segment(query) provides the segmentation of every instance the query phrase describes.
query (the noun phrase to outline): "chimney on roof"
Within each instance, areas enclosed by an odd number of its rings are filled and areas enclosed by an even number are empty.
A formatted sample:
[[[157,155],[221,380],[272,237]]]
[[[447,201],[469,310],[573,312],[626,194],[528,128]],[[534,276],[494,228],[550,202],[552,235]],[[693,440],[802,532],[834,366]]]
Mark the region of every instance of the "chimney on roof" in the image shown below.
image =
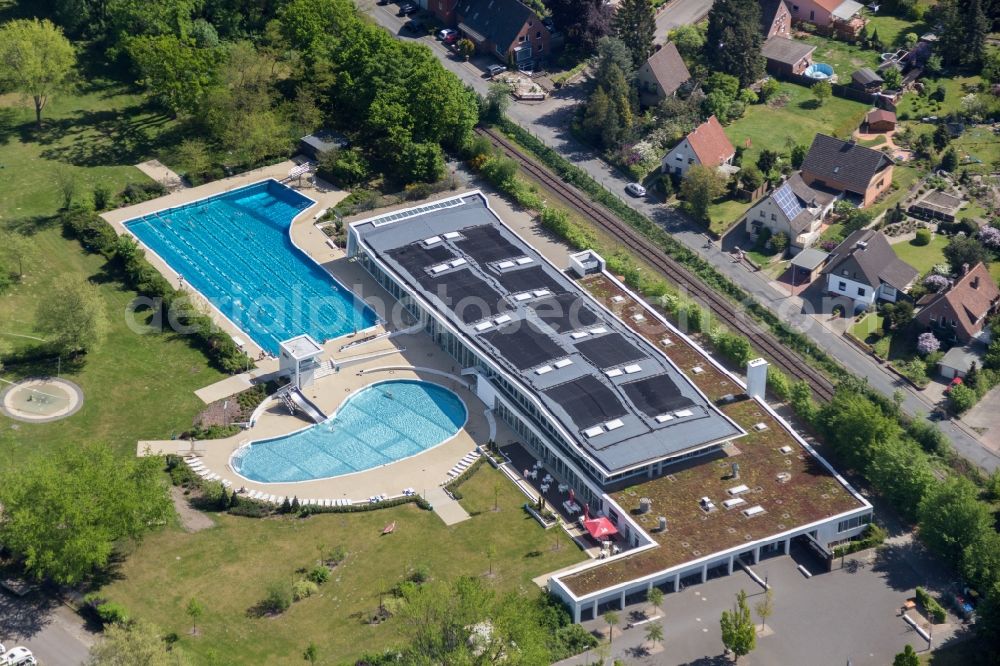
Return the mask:
[[[979,276],[977,275],[973,277],[973,278],[970,282],[970,286],[974,289],[978,289],[979,283]]]
[[[755,397],[763,399],[765,395],[768,366],[768,362],[763,357],[749,360],[746,367],[747,385],[747,393],[751,398]]]
[[[867,241],[858,241],[855,246],[858,250],[862,250],[866,249],[868,244]]]
[[[961,275],[963,276],[967,274],[968,274],[969,270],[970,267],[968,263],[964,263],[961,268]]]

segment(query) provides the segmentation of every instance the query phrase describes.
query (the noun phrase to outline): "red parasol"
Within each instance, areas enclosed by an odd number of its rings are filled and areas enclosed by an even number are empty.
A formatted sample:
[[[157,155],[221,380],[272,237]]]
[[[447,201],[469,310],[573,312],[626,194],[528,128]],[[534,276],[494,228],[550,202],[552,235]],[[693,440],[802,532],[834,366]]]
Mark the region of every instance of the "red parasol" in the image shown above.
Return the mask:
[[[571,487],[568,492],[568,498],[570,502],[573,502],[575,498],[575,494],[573,489]]]
[[[593,538],[600,540],[614,535],[618,533],[617,529],[611,521],[605,517],[589,519],[584,521],[584,526]]]

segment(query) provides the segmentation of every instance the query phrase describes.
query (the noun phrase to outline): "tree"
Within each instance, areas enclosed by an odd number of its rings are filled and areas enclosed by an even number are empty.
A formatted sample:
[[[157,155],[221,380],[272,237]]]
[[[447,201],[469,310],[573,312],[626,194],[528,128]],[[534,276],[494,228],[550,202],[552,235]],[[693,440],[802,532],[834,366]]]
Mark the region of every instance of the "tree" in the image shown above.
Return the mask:
[[[897,654],[894,659],[892,666],[920,666],[920,661],[919,657],[910,644],[907,644],[904,648],[903,652]]]
[[[485,553],[489,563],[489,575],[492,576],[493,574],[493,562],[496,557],[497,553],[497,549],[494,543],[489,543],[486,548]]]
[[[981,262],[988,265],[991,258],[990,254],[979,241],[971,237],[959,234],[950,239],[943,251],[945,257],[953,274],[961,274],[965,266],[972,267]]]
[[[67,84],[75,65],[75,51],[60,29],[47,20],[27,20],[12,20],[0,26],[0,89],[6,87],[32,99],[34,105],[37,127],[41,127],[42,113],[51,96]]]
[[[941,556],[954,562],[959,562],[965,546],[974,542],[986,531],[992,529],[992,519],[988,506],[978,501],[978,489],[964,477],[951,477],[941,483],[932,484],[918,506],[919,532],[922,541],[932,550]]]
[[[900,88],[902,81],[902,73],[898,68],[891,66],[884,69],[881,74],[885,88],[889,90],[897,90]]]
[[[1000,534],[994,530],[985,530],[974,541],[966,546],[963,552],[961,572],[964,577],[980,590],[990,590],[995,583],[1000,582]]]
[[[951,147],[942,154],[940,164],[941,169],[947,172],[953,172],[957,169],[958,163],[958,159],[957,154],[954,148]]]
[[[31,245],[27,236],[13,231],[9,232],[4,232],[0,231],[0,257],[11,264],[17,266],[17,275],[19,279],[24,277],[24,259],[29,255]]]
[[[126,49],[141,75],[140,83],[144,86],[151,97],[176,116],[182,113],[193,114],[199,110],[207,94],[217,60],[216,51],[212,49],[198,48],[192,40],[183,40],[172,35],[138,37],[128,40]]]
[[[762,149],[756,162],[757,167],[766,177],[770,177],[774,171],[778,166],[780,160],[780,156],[776,151],[768,149]]]
[[[303,653],[303,659],[314,665],[317,661],[319,652],[318,647],[314,642],[310,642],[309,644]]]
[[[664,630],[662,624],[657,622],[658,623],[652,623],[647,626],[644,638],[655,646],[662,642],[664,639]]]
[[[896,303],[886,303],[883,307],[883,312],[886,328],[891,331],[896,331],[904,329],[912,322],[914,315],[914,306],[912,302],[908,301],[900,301]]]
[[[38,304],[36,315],[37,328],[56,346],[64,353],[86,352],[100,345],[107,334],[109,324],[103,300],[96,287],[88,283],[81,283],[67,276],[55,280],[48,299]]]
[[[604,613],[603,618],[605,622],[608,626],[609,644],[611,644],[613,640],[613,634],[614,628],[620,622],[618,613],[612,610],[610,610]]]
[[[759,601],[755,606],[755,610],[761,621],[761,631],[765,628],[767,618],[773,614],[773,590],[769,587],[765,592],[764,598]]]
[[[567,44],[571,52],[588,55],[594,52],[599,40],[611,33],[612,10],[610,5],[602,0],[547,0],[546,5],[551,12],[554,23],[566,36]]]
[[[761,53],[762,38],[760,28],[760,6],[757,0],[717,0],[708,14],[708,27],[706,33],[706,57],[711,70],[723,72],[737,77],[742,87],[748,87],[762,77],[764,72],[764,59]]]
[[[195,598],[191,598],[188,603],[185,611],[192,621],[192,634],[197,634],[197,622],[202,616],[205,609],[203,604]]]
[[[977,402],[979,397],[975,390],[969,385],[964,384],[952,387],[948,394],[948,403],[951,409],[956,413],[961,414],[972,408]]]
[[[510,105],[511,101],[511,85],[499,81],[491,84],[484,101],[483,110],[483,118],[494,123],[501,121]]]
[[[725,191],[725,179],[714,168],[701,165],[694,165],[688,171],[681,184],[680,193],[691,215],[701,221],[706,221],[708,216],[708,207],[714,199],[722,195]]]
[[[462,38],[456,46],[458,53],[468,60],[475,52],[475,43],[467,38]]]
[[[944,150],[950,142],[951,136],[945,124],[939,124],[932,135],[932,144],[935,150],[940,151]]]
[[[830,82],[825,80],[823,81],[818,81],[811,86],[811,92],[818,106],[822,106],[832,95],[832,86]]]
[[[617,67],[622,72],[631,71],[632,63],[632,53],[621,39],[613,36],[602,37],[598,42],[596,55],[594,59],[594,78],[598,85],[607,85],[613,66]]]
[[[756,646],[756,634],[747,603],[747,596],[745,591],[741,590],[737,595],[737,602],[731,611],[723,611],[720,621],[723,643],[726,649],[733,653],[737,662],[741,656],[749,654]]]
[[[918,335],[917,348],[919,354],[926,356],[936,351],[940,348],[940,341],[930,332],[926,332]]]
[[[664,595],[662,590],[654,586],[649,589],[646,596],[647,600],[651,605],[655,611],[658,611],[663,602]]]
[[[635,70],[642,66],[653,52],[653,44],[656,27],[654,12],[650,0],[622,0],[612,18],[612,26],[617,37],[625,43],[631,54],[632,62],[631,70]]]
[[[106,566],[116,547],[127,540],[138,540],[153,527],[162,524],[173,515],[173,508],[161,475],[162,460],[153,456],[128,459],[118,458],[108,446],[76,444],[55,455],[34,459],[19,470],[18,484],[0,484],[0,503],[5,507],[0,523],[0,542],[23,559],[26,569],[34,578],[69,585],[78,584],[93,572]]]
[[[683,25],[671,31],[668,36],[670,41],[674,43],[683,59],[688,62],[692,62],[699,57],[705,44],[705,35],[702,29],[697,25]]]
[[[137,620],[127,625],[119,624],[111,624],[105,628],[102,638],[91,647],[87,666],[134,666],[140,664],[144,666],[182,666],[188,663],[177,647],[168,651],[166,643],[162,640],[156,627],[142,620]]]
[[[964,54],[964,61],[975,69],[980,69],[985,61],[987,38],[990,31],[990,25],[983,11],[981,0],[967,0],[965,10],[966,36]]]

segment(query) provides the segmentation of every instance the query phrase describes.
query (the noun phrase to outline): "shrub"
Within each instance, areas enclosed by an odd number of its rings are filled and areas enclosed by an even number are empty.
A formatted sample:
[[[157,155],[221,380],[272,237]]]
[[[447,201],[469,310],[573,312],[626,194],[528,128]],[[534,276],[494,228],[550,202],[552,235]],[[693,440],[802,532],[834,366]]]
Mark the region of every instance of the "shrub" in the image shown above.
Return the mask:
[[[99,183],[94,187],[93,194],[94,206],[97,211],[102,211],[111,207],[113,200],[113,194],[109,186],[103,183]]]
[[[951,388],[948,395],[948,401],[951,408],[956,413],[961,414],[969,410],[977,401],[979,397],[974,389],[964,384],[960,384]]]
[[[261,613],[276,614],[280,614],[289,608],[292,602],[292,596],[288,589],[284,586],[276,584],[270,587],[267,594],[258,606]]]
[[[332,150],[321,155],[317,167],[317,174],[323,179],[339,185],[350,187],[358,185],[367,181],[371,178],[372,172],[370,165],[358,149],[350,148],[351,149]]]
[[[923,285],[933,292],[938,292],[950,285],[950,281],[946,276],[935,274],[931,274],[923,281]]]
[[[925,246],[929,244],[931,240],[931,231],[925,228],[921,228],[916,231],[915,237],[913,241],[913,245],[918,246]]]
[[[126,624],[129,620],[129,615],[124,606],[116,602],[106,602],[96,606],[96,612],[102,623],[106,625],[111,624]]]
[[[129,183],[120,194],[120,198],[124,204],[131,205],[143,202],[166,194],[166,188],[159,182],[152,181],[144,183]]]
[[[330,577],[330,570],[325,566],[321,565],[317,565],[310,570],[307,575],[307,579],[319,585],[326,583]]]
[[[924,588],[918,586],[915,591],[915,595],[918,602],[925,610],[933,623],[938,624],[945,622],[947,615],[945,610],[938,601],[931,596]]]
[[[936,351],[940,348],[940,343],[933,333],[925,332],[918,337],[917,345],[917,349],[920,354],[925,356]]]
[[[294,601],[299,601],[309,597],[318,592],[319,589],[317,583],[310,580],[302,579],[292,584],[292,597]]]

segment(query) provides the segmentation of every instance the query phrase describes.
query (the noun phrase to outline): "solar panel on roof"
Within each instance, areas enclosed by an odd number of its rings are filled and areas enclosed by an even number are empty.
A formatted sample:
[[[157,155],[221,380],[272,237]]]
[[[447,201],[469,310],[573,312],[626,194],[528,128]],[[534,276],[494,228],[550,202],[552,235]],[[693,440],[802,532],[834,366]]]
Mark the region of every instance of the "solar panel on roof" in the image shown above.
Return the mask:
[[[594,365],[603,370],[618,365],[647,358],[645,355],[618,333],[612,333],[596,338],[592,338],[580,341],[575,344],[577,350]]]
[[[804,210],[789,184],[785,183],[774,193],[773,198],[776,203],[785,215],[787,219],[791,220]]]
[[[530,322],[521,320],[479,336],[498,350],[500,355],[520,370],[524,370],[566,355],[565,351],[549,337]]]
[[[590,427],[625,416],[628,412],[613,391],[592,375],[585,375],[577,379],[556,386],[544,391],[545,395],[559,405],[573,421],[580,431]]]
[[[501,296],[488,284],[467,268],[463,268],[436,276],[423,272],[415,274],[415,278],[425,291],[441,300],[444,305],[451,310],[466,324],[494,316],[500,312]]]
[[[552,296],[536,301],[530,307],[540,319],[559,333],[572,330],[591,326],[599,321],[598,316],[585,306],[583,299],[574,294],[561,294],[556,296]]]
[[[431,247],[425,247],[420,243],[414,243],[387,252],[390,256],[406,270],[413,275],[421,273],[430,266],[443,264],[455,258],[454,253],[444,245],[437,244]]]
[[[563,293],[567,291],[541,267],[536,265],[525,268],[505,271],[496,278],[509,293],[514,293],[535,290],[547,289],[554,293]]]
[[[681,394],[678,385],[665,373],[632,382],[623,385],[626,395],[640,411],[650,418],[685,407],[693,405],[693,401]]]
[[[456,246],[473,258],[480,264],[484,264],[507,258],[523,255],[523,251],[501,235],[500,231],[492,225],[483,225],[462,229],[463,239],[455,241]]]

